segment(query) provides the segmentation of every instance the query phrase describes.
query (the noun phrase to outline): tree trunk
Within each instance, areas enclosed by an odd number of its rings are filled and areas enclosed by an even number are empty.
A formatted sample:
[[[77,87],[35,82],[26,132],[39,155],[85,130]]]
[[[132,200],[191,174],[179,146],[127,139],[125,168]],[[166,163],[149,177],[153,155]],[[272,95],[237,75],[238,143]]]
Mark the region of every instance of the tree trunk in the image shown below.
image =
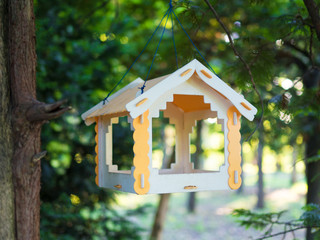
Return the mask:
[[[307,156],[306,165],[306,173],[308,189],[306,203],[309,204],[313,203],[320,205],[320,175],[319,177],[320,169],[320,160],[308,162],[308,158],[312,157],[318,154],[320,147],[320,139],[319,137],[320,125],[317,121],[317,119],[312,119],[310,124],[314,125],[314,131],[307,137],[306,144],[306,158]],[[314,235],[309,227],[306,234],[306,240],[313,240],[316,239]]]
[[[203,151],[201,144],[202,142],[202,132],[203,120],[201,120],[197,122],[197,127],[196,132],[197,130],[196,139],[196,151],[194,157],[194,168],[198,170],[201,164],[201,158]],[[189,213],[191,213],[195,212],[196,202],[196,192],[192,192],[188,194],[187,209]]]
[[[244,181],[245,175],[243,170],[242,170],[241,174],[242,183],[238,189],[236,191],[237,194],[242,194],[244,190]],[[243,157],[243,142],[241,139],[241,161],[240,166],[241,164],[241,170],[242,168],[243,169],[244,158]]]
[[[306,203],[308,204],[312,203],[320,205],[320,175],[319,177],[320,169],[320,160],[316,161],[308,161],[308,159],[317,155],[320,148],[320,139],[319,135],[320,127],[319,120],[315,117],[310,117],[306,120],[310,130],[305,134],[304,141],[306,145],[306,173],[308,188]],[[303,79],[304,86],[308,89],[318,88],[319,90],[320,84],[320,70],[317,68],[311,68],[304,74]],[[311,233],[311,229],[307,229],[306,239],[311,240],[315,239],[313,234]],[[314,96],[314,101],[319,101],[319,97]]]
[[[297,180],[296,166],[298,155],[298,150],[299,146],[297,145],[293,145],[292,162],[293,166],[292,164],[291,180],[291,185],[295,184]]]
[[[264,145],[263,130],[263,125],[261,125],[259,129],[259,135],[258,154],[257,160],[258,166],[258,183],[257,196],[258,198],[257,205],[256,207],[260,209],[264,207],[264,192],[263,173],[262,169],[263,157],[263,149]]]
[[[33,1],[29,0],[10,0],[9,3],[9,48],[10,76],[12,99],[12,118],[14,151],[12,163],[13,165],[13,177],[15,197],[15,215],[16,219],[15,226],[17,239],[40,239],[40,233],[40,161],[34,162],[32,160],[34,155],[40,151],[40,135],[41,123],[28,121],[26,111],[36,103],[36,88],[35,84],[36,72],[35,31],[33,8]]]
[[[163,231],[164,223],[167,211],[168,211],[168,207],[169,201],[171,195],[170,193],[168,194],[161,194],[156,214],[154,220],[152,231],[150,238],[150,240],[160,240]],[[172,151],[172,156],[171,154],[170,159],[167,163],[165,168],[169,168],[172,162],[173,164],[175,157],[175,151]]]
[[[279,156],[277,156],[276,163],[276,170],[277,172],[281,172],[282,168],[281,157]]]
[[[306,201],[307,203],[308,204],[312,203],[320,205],[320,175],[319,177],[320,169],[320,160],[316,161],[306,163],[306,172],[308,188],[307,197]],[[318,126],[317,127],[309,137],[308,135],[308,139],[306,142],[306,154],[307,158],[309,158],[316,155],[320,148],[320,140],[319,136],[320,128],[320,124],[318,123],[313,123]],[[315,237],[313,233],[312,235],[311,229],[307,229],[307,233],[306,238],[307,240],[311,240],[315,239]],[[317,121],[316,118],[315,121]]]
[[[7,38],[6,38],[8,29],[7,26],[6,2],[2,0],[0,2],[0,79],[0,149],[0,217],[1,221],[0,234],[0,239],[4,239],[9,240],[14,239],[14,195],[12,177],[11,161],[13,152],[12,135],[10,112],[10,88],[7,68],[8,64],[8,51],[7,53],[8,45]]]
[[[1,143],[0,170],[0,189],[1,193],[0,202],[1,209],[0,214],[1,222],[0,239],[11,239],[36,240],[40,238],[40,160],[47,152],[40,152],[40,134],[42,124],[46,121],[60,116],[70,108],[60,108],[64,101],[51,104],[40,103],[36,99],[36,70],[35,31],[35,20],[33,10],[33,0],[1,0],[0,8],[1,14],[0,31],[0,52],[0,88],[1,98],[0,139]]]
[[[160,240],[162,235],[164,225],[166,214],[168,210],[169,201],[170,197],[171,194],[161,194],[160,197],[159,203],[153,226],[151,235],[150,240]]]
[[[308,161],[306,170],[307,176],[308,189],[307,198],[307,204],[311,203],[320,204],[320,175],[319,177],[320,169],[320,160],[309,162]],[[318,135],[320,131],[320,124],[317,124],[317,130],[313,132],[313,133],[309,138],[307,141],[306,150],[306,154],[307,158],[317,155],[320,148],[320,139]]]

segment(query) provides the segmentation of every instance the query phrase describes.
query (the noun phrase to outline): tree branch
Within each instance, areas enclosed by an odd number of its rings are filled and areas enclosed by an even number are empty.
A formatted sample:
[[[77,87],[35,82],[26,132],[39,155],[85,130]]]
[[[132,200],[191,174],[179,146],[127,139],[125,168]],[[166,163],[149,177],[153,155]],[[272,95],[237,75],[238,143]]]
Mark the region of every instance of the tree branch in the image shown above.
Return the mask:
[[[309,53],[311,62],[313,67],[315,66],[315,62],[314,61],[312,49],[313,45],[313,39],[314,31],[310,26],[310,32],[311,32],[310,36],[309,49]]]
[[[214,8],[210,3],[208,0],[204,0],[221,26],[224,30],[229,40],[230,45],[233,50],[234,54],[238,57],[243,64],[249,75],[253,88],[257,94],[259,98],[261,106],[261,117],[255,129],[250,135],[247,140],[248,141],[252,136],[255,132],[260,126],[263,118],[264,110],[263,100],[258,90],[257,89],[253,76],[251,69],[249,65],[244,59],[242,56],[237,50],[234,45],[234,43],[231,35],[229,30],[226,26],[222,21]]]
[[[285,234],[289,232],[293,232],[297,230],[306,228],[306,226],[300,226],[295,228],[291,228],[288,230],[284,230],[284,231],[273,234],[272,234],[255,239],[257,240],[261,240],[270,238],[281,235]]]
[[[288,65],[292,64],[296,64],[301,71],[301,72],[305,72],[308,68],[308,66],[298,57],[294,55],[290,52],[282,50],[278,50],[276,55],[276,59],[287,59],[289,60],[287,64]]]
[[[310,58],[310,56],[309,52],[300,48],[289,41],[284,41],[284,43],[283,41],[284,45],[289,47],[301,53],[307,57]]]
[[[80,20],[78,22],[79,25],[81,25],[89,19],[90,19],[91,16],[95,14],[96,11],[100,10],[100,9],[105,7],[109,2],[109,0],[105,0],[107,1],[100,2],[102,3],[100,4],[89,12],[89,13],[84,16],[82,16]]]
[[[67,100],[61,100],[57,102],[50,104],[42,103],[38,103],[34,104],[27,110],[26,115],[27,120],[31,122],[40,121],[46,121],[54,119],[59,117],[72,108],[70,107],[63,107],[61,106],[67,102]]]
[[[303,0],[306,7],[308,11],[310,17],[315,29],[318,40],[320,41],[320,22],[319,7],[315,2],[314,0]]]
[[[47,152],[48,151],[43,151],[41,152],[36,154],[32,157],[32,161],[33,163],[37,163],[39,161],[44,157],[46,156]]]

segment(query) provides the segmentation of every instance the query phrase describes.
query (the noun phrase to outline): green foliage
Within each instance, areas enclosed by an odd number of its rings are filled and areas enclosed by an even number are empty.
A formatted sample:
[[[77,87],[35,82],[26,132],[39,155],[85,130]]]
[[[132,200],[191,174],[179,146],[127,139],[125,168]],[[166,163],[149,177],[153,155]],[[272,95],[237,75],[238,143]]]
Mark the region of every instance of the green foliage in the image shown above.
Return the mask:
[[[248,228],[252,227],[258,230],[263,230],[267,228],[267,229],[264,234],[267,235],[271,233],[273,224],[279,221],[280,217],[286,212],[284,211],[283,211],[275,213],[254,213],[249,210],[243,209],[237,209],[233,211],[232,215],[235,217],[240,218],[239,222],[241,226]],[[271,226],[268,228],[266,227]]]
[[[105,205],[98,202],[91,206],[84,204],[74,195],[70,198],[76,198],[71,200],[67,195],[63,194],[55,202],[42,204],[41,213],[42,218],[41,225],[41,239],[61,239],[65,240],[74,239],[112,239],[116,240],[121,239],[141,239],[141,233],[145,230],[134,222],[134,216],[138,214],[144,214],[146,209],[145,207],[132,210],[121,213],[105,206]]]
[[[263,232],[262,236],[257,239],[266,239],[275,236],[280,235],[284,235],[289,232],[293,232],[300,229],[307,228],[312,228],[316,234],[315,239],[319,239],[316,237],[320,237],[320,206],[316,204],[308,204],[302,208],[304,211],[300,218],[288,221],[282,221],[280,220],[286,211],[275,212],[271,213],[255,213],[249,210],[243,209],[238,209],[234,210],[232,214],[237,220],[241,226],[248,228],[253,228]],[[273,229],[280,227],[284,229],[281,231],[276,231]]]
[[[48,150],[48,156],[42,161],[41,218],[41,234],[43,239],[140,239],[142,228],[135,222],[130,220],[130,216],[137,214],[144,214],[144,210],[128,213],[120,213],[107,206],[114,204],[115,195],[113,191],[104,190],[96,186],[95,182],[94,143],[94,127],[86,127],[79,115],[103,99],[114,85],[124,72],[130,60],[136,53],[136,49],[122,47],[134,37],[123,33],[135,25],[136,21],[133,17],[126,15],[120,20],[115,22],[116,6],[107,1],[90,2],[86,1],[58,0],[54,4],[40,0],[35,3],[36,16],[38,64],[37,73],[38,97],[40,101],[51,102],[66,97],[73,109],[58,120],[52,121],[43,128],[42,135],[42,147]],[[119,144],[114,146],[114,158],[123,160],[125,167],[132,164],[132,141],[127,137],[128,133],[126,128],[120,124],[114,137],[128,139],[126,144]],[[71,204],[74,199],[78,199],[79,203]],[[129,83],[127,79],[123,84]],[[134,72],[131,77],[135,77]]]
[[[120,213],[104,206],[114,203],[115,196],[114,192],[97,188],[94,182],[94,127],[85,127],[79,115],[103,99],[125,72],[142,49],[168,7],[168,1],[92,1],[58,0],[53,3],[49,1],[35,0],[38,58],[37,75],[38,99],[45,102],[51,102],[66,97],[73,109],[62,117],[44,126],[42,134],[42,147],[48,150],[48,157],[42,162],[41,219],[41,233],[43,239],[101,239],[105,235],[108,239],[137,238],[142,229],[134,221],[130,221],[130,213]],[[264,106],[263,130],[266,144],[277,152],[286,144],[295,144],[298,135],[306,135],[313,132],[319,120],[320,105],[318,85],[312,85],[318,73],[315,66],[319,65],[319,54],[320,44],[315,35],[311,35],[309,16],[302,1],[232,0],[214,5],[221,19],[230,30],[234,39],[235,46],[250,66],[259,91],[262,95]],[[256,122],[242,121],[242,135],[245,140],[255,128],[262,111],[259,100],[252,87],[247,70],[234,54],[224,32],[203,1],[185,1],[173,1],[174,8],[185,28],[201,52],[221,78],[247,98],[259,110]],[[132,138],[124,119],[115,129],[114,141],[123,143],[114,145],[114,156],[120,168],[129,169],[132,163]],[[165,75],[176,69],[170,28],[165,33],[149,78]],[[283,213],[256,214],[245,210],[239,210],[235,215],[244,217],[242,225],[265,230],[269,235],[273,225],[278,222]],[[116,90],[138,77],[145,78],[161,34],[161,29],[157,33],[141,58]],[[174,20],[174,28],[179,67],[196,57],[202,61],[178,24]],[[308,208],[298,223],[305,225],[318,210]],[[290,78],[296,85],[285,91],[281,86],[280,78]],[[161,120],[154,132],[155,139],[162,139],[163,126]],[[155,148],[160,149],[164,147],[162,141],[154,141]],[[80,200],[80,204],[71,204],[72,200],[71,196]],[[309,161],[317,161],[319,156],[310,156]],[[258,134],[254,134],[250,143],[256,141]],[[142,210],[131,214],[145,214]],[[298,82],[303,83],[301,88],[297,89]]]
[[[316,204],[309,204],[303,207],[304,212],[305,211],[300,218],[301,221],[303,221],[304,226],[317,227],[319,231],[320,229],[320,206]]]

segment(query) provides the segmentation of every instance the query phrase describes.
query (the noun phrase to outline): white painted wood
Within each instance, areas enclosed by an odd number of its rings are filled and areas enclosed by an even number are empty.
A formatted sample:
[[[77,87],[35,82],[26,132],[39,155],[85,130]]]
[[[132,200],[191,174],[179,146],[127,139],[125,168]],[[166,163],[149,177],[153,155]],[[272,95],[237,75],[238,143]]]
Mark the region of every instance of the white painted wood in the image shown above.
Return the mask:
[[[130,127],[131,131],[134,131],[133,122],[133,120],[130,115],[128,116],[127,117],[127,121],[130,125]]]
[[[109,119],[103,119],[103,117],[99,117],[98,122],[98,167],[99,173],[98,171],[99,186],[102,187],[103,187],[104,178],[105,178],[106,165],[105,160],[106,162],[106,139],[105,137],[108,130],[108,127]]]
[[[222,94],[233,103],[233,104],[244,117],[251,121],[253,120],[254,116],[257,112],[257,109],[252,105],[245,99],[244,100],[243,96],[234,91],[234,90],[218,77],[210,71],[202,64],[198,61],[194,64],[196,65],[195,70],[201,79],[211,87],[213,88]],[[209,78],[202,73],[203,70],[209,73],[212,77],[213,78]],[[246,109],[245,107],[240,104],[243,102],[252,109],[250,110]]]
[[[134,179],[131,171],[118,170],[117,165],[112,165],[112,124],[118,124],[118,118],[111,119],[107,117],[99,117],[99,128],[101,127],[103,133],[98,135],[99,139],[99,186],[106,188],[127,192],[135,193],[133,186]],[[121,188],[115,187],[121,185]]]
[[[174,170],[177,173],[181,173],[188,172],[192,169],[192,165],[190,161],[190,155],[189,150],[190,144],[189,133],[190,129],[185,128],[184,124],[185,120],[184,112],[179,108],[169,101],[167,104],[167,108],[164,112],[164,117],[169,118],[169,120],[170,124],[174,124],[176,129],[176,146],[175,157],[176,161],[173,165],[172,163],[171,166]]]
[[[126,105],[126,108],[130,114],[132,118],[135,118],[140,115],[148,109],[150,108],[150,107],[156,99],[164,93],[173,88],[179,85],[190,78],[192,75],[194,71],[195,60],[194,60],[189,63],[176,71],[160,82],[150,89],[146,91],[141,95],[130,102]],[[143,104],[139,106],[136,106],[141,100],[145,99],[146,98],[149,100]],[[189,69],[193,70],[181,77],[179,76]]]
[[[125,192],[135,193],[134,189],[133,188],[134,179],[132,173],[131,174],[126,174],[119,172],[109,172],[108,169],[105,173],[104,181],[103,183],[103,187],[106,188],[117,190]],[[117,185],[121,185],[121,188],[119,189],[115,187]],[[132,168],[131,171],[132,172]]]
[[[215,190],[225,190],[230,189],[228,185],[228,179],[227,168],[223,165],[219,173],[214,172],[210,173],[195,173],[173,174],[152,174],[149,179],[150,183],[150,187],[149,194],[160,194],[164,193],[185,192],[193,192]],[[188,190],[184,189],[185,186],[196,186],[198,189]]]
[[[145,182],[144,178],[144,174],[141,174],[141,188],[144,188],[144,182],[145,184],[144,180]]]
[[[96,116],[100,116],[100,114],[98,115],[93,115],[94,112],[101,109],[101,108],[105,108],[108,105],[110,105],[110,102],[115,98],[119,96],[125,92],[129,89],[135,88],[144,82],[141,78],[137,78],[137,79],[127,85],[115,93],[111,95],[105,103],[105,105],[103,105],[103,101],[100,102],[96,105],[81,115],[82,119],[87,121],[87,125],[89,125],[94,122],[94,118],[93,121],[92,123],[92,118]],[[91,120],[87,119],[90,118],[91,118]]]
[[[233,114],[233,124],[236,125],[237,125],[237,114],[235,111]]]
[[[133,176],[134,167],[129,171],[119,171],[117,165],[112,165],[112,124],[118,123],[118,116],[128,116],[128,120],[133,131],[132,120],[149,110],[149,141],[149,159],[152,159],[152,118],[158,118],[160,110],[164,112],[164,117],[169,118],[169,122],[176,126],[176,162],[172,164],[170,169],[153,169],[151,160],[149,164],[150,175],[149,179],[150,185],[149,193],[161,193],[184,192],[230,189],[228,185],[228,155],[229,157],[228,146],[227,110],[233,105],[237,108],[240,113],[248,119],[252,120],[257,111],[254,107],[219,78],[212,73],[197,60],[193,61],[169,75],[154,79],[147,82],[144,94],[139,94],[139,89],[143,84],[143,80],[138,79],[112,95],[106,105],[100,103],[82,115],[88,125],[95,121],[94,117],[99,116],[99,122],[98,126],[99,136],[99,186],[134,193],[133,185],[135,180]],[[224,133],[224,144],[225,160],[218,171],[209,171],[194,169],[190,159],[190,134],[197,120],[217,117],[217,123],[222,125]],[[206,110],[190,112],[185,112],[174,104],[174,94],[203,96],[204,103],[210,104],[210,110]],[[145,188],[145,175],[141,173],[141,188]],[[239,181],[238,171],[234,171],[235,182]],[[237,125],[237,117],[236,112],[233,116],[233,123]],[[137,107],[137,103],[147,98],[145,102]],[[189,186],[195,186],[191,190]],[[141,118],[142,122],[146,120]]]
[[[131,116],[134,118],[138,116],[143,112],[150,107],[155,100],[165,92],[172,88],[177,86],[188,80],[192,76],[195,70],[202,81],[217,91],[222,94],[233,103],[242,115],[251,120],[252,120],[257,111],[257,109],[247,101],[219,78],[208,70],[208,69],[195,59],[193,61],[176,71],[172,74],[147,91],[126,105],[127,110],[129,111]],[[137,107],[136,104],[147,97],[149,101]],[[213,77],[209,78],[200,71],[204,71],[203,70],[212,75]],[[181,76],[179,75],[189,69],[193,69],[185,75]],[[240,104],[244,103],[252,109],[250,111]]]
[[[104,115],[108,115],[110,116],[116,113],[124,113],[121,115],[126,115],[126,111],[125,104],[129,102],[141,94],[141,90],[138,88],[143,85],[144,81],[140,78],[137,79],[115,93],[110,96],[103,106],[103,100],[98,104],[86,112],[82,114],[82,117],[85,121],[88,126],[94,122],[95,122],[94,117]],[[144,90],[146,91],[168,76],[169,75],[167,75],[147,81],[147,85]]]
[[[234,179],[236,185],[238,182],[238,172],[236,169],[234,172]]]
[[[139,79],[136,80],[111,96],[110,96],[109,101],[106,105],[102,105],[102,102],[81,115],[88,125],[94,122],[94,116],[107,115],[129,111],[132,118],[135,118],[140,115],[149,108],[158,97],[173,88],[181,84],[186,81],[196,72],[198,77],[209,86],[225,96],[232,102],[243,116],[250,120],[252,120],[257,111],[256,108],[243,98],[243,96],[237,93],[230,87],[198,61],[196,59],[169,75],[152,80],[147,82],[144,94],[137,96],[138,86],[143,84],[143,80]],[[136,104],[145,98],[151,99],[147,102],[137,107]],[[241,103],[245,103],[251,110],[246,109]],[[189,71],[186,75],[182,73]],[[208,78],[208,74],[212,77]],[[203,73],[204,70],[206,74]]]

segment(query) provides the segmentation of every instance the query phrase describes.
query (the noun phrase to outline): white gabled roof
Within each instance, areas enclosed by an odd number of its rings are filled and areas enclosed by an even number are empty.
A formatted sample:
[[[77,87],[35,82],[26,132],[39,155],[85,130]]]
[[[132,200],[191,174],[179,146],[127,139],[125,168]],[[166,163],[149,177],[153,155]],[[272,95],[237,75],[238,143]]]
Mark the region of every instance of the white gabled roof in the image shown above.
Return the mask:
[[[94,118],[103,115],[114,115],[123,113],[124,116],[128,112],[132,118],[136,118],[148,109],[158,97],[167,91],[181,84],[189,79],[196,72],[202,81],[229,100],[238,110],[246,118],[251,121],[254,119],[254,115],[257,113],[257,109],[246,100],[223,81],[209,70],[202,64],[198,60],[194,59],[189,63],[169,75],[147,81],[146,87],[142,95],[137,96],[138,88],[142,86],[143,80],[139,78],[128,85],[111,96],[103,106],[103,101],[98,104],[83,114],[82,117],[86,122],[89,125],[95,121]]]

